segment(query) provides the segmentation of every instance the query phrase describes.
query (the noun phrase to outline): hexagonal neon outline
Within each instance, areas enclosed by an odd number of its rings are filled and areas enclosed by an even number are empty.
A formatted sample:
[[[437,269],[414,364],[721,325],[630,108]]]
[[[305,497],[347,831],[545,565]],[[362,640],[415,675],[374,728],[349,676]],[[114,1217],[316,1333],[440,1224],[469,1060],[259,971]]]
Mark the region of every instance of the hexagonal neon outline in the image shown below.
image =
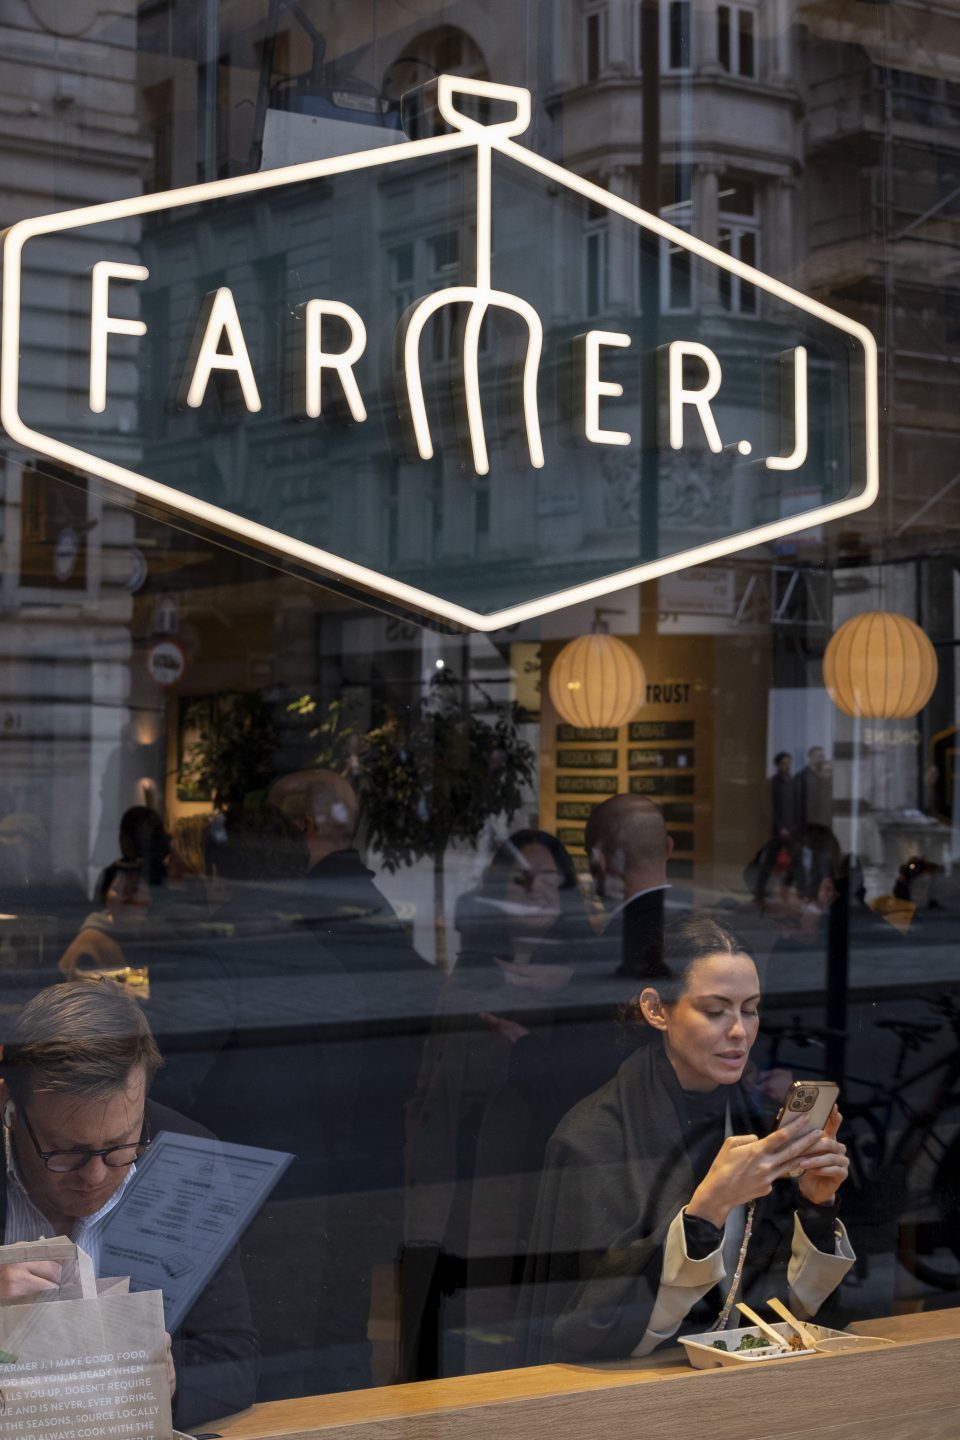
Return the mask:
[[[520,145],[510,138],[529,124],[531,93],[521,88],[441,76],[437,96],[444,119],[457,127],[454,133],[125,200],[103,203],[18,222],[4,233],[3,305],[0,358],[0,422],[13,442],[63,464],[92,473],[127,490],[276,553],[282,554],[400,605],[475,631],[490,632],[579,603],[589,602],[633,584],[675,572],[844,517],[871,506],[879,491],[877,349],[873,335],[862,325]],[[495,150],[628,220],[856,338],[864,348],[866,488],[859,495],[772,522],[485,615],[218,507],[29,428],[18,415],[19,377],[21,257],[25,242],[38,236],[370,168],[476,147],[481,171]],[[483,126],[458,112],[453,98],[458,91],[513,102],[517,113],[507,121]],[[479,184],[478,245],[491,226],[490,208],[483,209],[483,186]]]

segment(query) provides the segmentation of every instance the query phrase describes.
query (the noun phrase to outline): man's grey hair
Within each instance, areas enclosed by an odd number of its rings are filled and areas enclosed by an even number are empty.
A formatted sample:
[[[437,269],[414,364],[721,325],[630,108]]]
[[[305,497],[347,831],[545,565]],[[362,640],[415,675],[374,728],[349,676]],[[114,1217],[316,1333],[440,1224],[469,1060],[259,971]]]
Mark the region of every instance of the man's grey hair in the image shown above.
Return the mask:
[[[142,1066],[149,1084],[163,1060],[140,1004],[115,982],[103,976],[55,984],[37,994],[18,1014],[3,1045],[0,1072],[14,1101],[24,1103],[36,1092],[56,1092],[99,1101],[127,1087],[132,1071]]]

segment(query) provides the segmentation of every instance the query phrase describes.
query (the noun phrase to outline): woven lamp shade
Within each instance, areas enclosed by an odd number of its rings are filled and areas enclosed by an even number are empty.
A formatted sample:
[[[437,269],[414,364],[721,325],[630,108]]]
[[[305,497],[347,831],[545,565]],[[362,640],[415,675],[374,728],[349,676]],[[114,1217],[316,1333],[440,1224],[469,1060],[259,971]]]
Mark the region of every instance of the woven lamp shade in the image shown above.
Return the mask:
[[[563,648],[554,662],[549,674],[549,693],[555,709],[564,721],[579,728],[618,727],[631,719],[644,703],[646,683],[645,671],[636,653],[623,641],[604,631],[577,638]]]
[[[843,624],[828,643],[823,662],[824,682],[833,702],[843,713],[855,718],[884,719],[905,719],[916,715],[928,702],[936,685],[938,670],[936,653],[928,637],[916,624],[899,614],[884,612],[869,612],[854,617]]]

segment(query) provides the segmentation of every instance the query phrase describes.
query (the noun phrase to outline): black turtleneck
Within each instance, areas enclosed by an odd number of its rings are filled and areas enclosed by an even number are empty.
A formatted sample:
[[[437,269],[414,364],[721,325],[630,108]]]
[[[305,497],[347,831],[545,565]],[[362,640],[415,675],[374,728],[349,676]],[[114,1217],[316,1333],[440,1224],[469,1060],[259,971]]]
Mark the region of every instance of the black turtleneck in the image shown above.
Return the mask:
[[[703,1181],[724,1141],[729,1097],[725,1086],[718,1086],[709,1091],[695,1091],[683,1089],[678,1082],[675,1095],[685,1147],[692,1165],[695,1189]],[[691,1259],[703,1259],[715,1251],[722,1242],[724,1231],[705,1218],[684,1214],[684,1227],[687,1252]]]

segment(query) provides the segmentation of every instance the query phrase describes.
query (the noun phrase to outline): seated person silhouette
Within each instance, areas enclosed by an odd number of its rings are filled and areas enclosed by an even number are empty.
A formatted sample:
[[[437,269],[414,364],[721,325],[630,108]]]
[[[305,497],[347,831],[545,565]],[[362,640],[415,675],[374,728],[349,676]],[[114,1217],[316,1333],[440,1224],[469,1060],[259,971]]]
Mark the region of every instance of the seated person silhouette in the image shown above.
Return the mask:
[[[199,1126],[148,1098],[149,1087],[162,1059],[140,1005],[109,979],[93,978],[57,984],[40,992],[22,1010],[3,1035],[0,1094],[5,1162],[0,1168],[0,1225],[6,1245],[62,1233],[85,1250],[98,1270],[104,1221],[118,1204],[152,1138],[161,1131],[212,1138]],[[254,1399],[259,1354],[243,1278],[235,1253],[225,1261],[168,1343],[168,1372],[175,1424],[182,1428],[248,1407]],[[60,1265],[48,1262],[0,1266],[0,1302],[51,1290],[58,1284]]]

